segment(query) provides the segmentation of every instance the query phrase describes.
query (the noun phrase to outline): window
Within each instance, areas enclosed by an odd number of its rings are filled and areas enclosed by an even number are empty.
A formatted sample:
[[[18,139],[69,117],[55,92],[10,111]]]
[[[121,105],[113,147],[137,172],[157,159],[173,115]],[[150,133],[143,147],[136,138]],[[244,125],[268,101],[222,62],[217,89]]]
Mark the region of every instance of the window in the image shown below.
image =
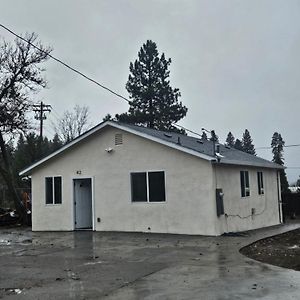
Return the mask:
[[[264,193],[263,177],[263,172],[257,172],[258,188],[258,193],[259,195],[263,195]]]
[[[154,171],[152,172],[143,172],[131,173],[131,182],[132,202],[165,202],[165,173],[162,171]]]
[[[250,196],[249,179],[249,175],[248,171],[240,171],[240,176],[241,192],[241,197],[245,197]]]
[[[47,177],[45,178],[46,196],[46,204],[61,204],[62,202],[62,178],[60,177]]]

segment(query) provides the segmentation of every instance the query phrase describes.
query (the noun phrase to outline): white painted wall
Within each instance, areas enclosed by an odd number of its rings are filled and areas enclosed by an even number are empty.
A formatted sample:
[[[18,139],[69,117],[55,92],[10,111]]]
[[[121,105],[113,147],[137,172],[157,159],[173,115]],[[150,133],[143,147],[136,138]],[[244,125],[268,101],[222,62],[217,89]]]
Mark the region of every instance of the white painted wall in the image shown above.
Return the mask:
[[[224,207],[225,213],[229,215],[228,217],[222,216],[219,219],[219,232],[233,232],[249,230],[278,224],[280,223],[279,219],[278,192],[276,170],[272,169],[250,167],[217,165],[215,168],[215,183],[218,188],[222,188],[224,193]],[[244,171],[249,171],[250,191],[250,197],[241,197],[240,176],[240,171]],[[263,172],[264,190],[264,195],[258,195],[257,171]],[[251,215],[251,209],[255,207],[255,215]]]
[[[95,222],[95,229],[101,231],[132,231],[213,235],[219,234],[220,230],[216,215],[215,194],[215,188],[213,180],[213,170],[209,162],[134,135],[109,127],[76,145],[59,156],[34,170],[32,176],[32,214],[33,230],[74,230],[74,217],[72,183],[73,178],[93,177],[95,206],[94,219],[101,218],[101,223]],[[130,172],[143,171],[161,170],[165,171],[166,185],[166,203],[131,203]],[[63,203],[59,205],[45,205],[45,176],[61,175],[63,179]],[[114,139],[115,133],[123,133],[123,146],[114,146]],[[114,152],[110,154],[104,150],[109,147],[114,148]],[[77,169],[81,171],[81,175],[76,174]]]

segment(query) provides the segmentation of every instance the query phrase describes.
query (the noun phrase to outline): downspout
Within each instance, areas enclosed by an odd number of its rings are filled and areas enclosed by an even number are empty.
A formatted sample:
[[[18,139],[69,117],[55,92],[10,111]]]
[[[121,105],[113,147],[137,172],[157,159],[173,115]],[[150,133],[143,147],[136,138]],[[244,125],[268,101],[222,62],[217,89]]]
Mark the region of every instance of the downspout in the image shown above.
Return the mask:
[[[279,222],[282,223],[283,223],[283,220],[282,205],[281,193],[280,182],[279,172],[277,169],[276,173],[277,179],[277,184],[278,200],[278,206],[279,218]]]

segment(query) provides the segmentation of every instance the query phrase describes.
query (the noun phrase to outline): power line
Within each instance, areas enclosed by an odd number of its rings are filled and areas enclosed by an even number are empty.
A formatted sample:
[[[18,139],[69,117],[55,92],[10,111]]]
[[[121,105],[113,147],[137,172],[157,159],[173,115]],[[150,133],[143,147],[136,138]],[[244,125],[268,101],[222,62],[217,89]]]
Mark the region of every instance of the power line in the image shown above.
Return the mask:
[[[56,134],[54,133],[53,135],[53,131],[51,131],[47,128],[49,127],[44,127],[45,131],[49,134],[53,136]],[[49,128],[51,128],[50,126]]]
[[[53,116],[56,120],[57,121],[59,122],[61,119],[61,118],[52,106],[52,112],[54,113]]]
[[[300,144],[292,144],[290,145],[281,145],[285,148],[292,147],[299,147],[300,145]],[[257,147],[256,150],[267,149],[272,149],[272,147],[270,146],[266,147]]]
[[[300,167],[287,167],[285,168],[292,169],[300,169]]]
[[[123,96],[115,92],[109,88],[98,82],[90,77],[86,75],[80,71],[72,67],[66,63],[50,54],[42,49],[38,47],[32,43],[21,36],[17,34],[13,31],[7,27],[0,23],[0,27],[1,27],[6,30],[13,35],[32,46],[34,48],[45,54],[57,62],[88,80],[93,83],[108,91],[118,97],[123,99],[124,100],[128,103],[132,102]]]
[[[176,126],[189,132],[196,135],[201,137],[201,134],[198,133],[194,131],[188,129],[183,126],[179,125],[175,123],[170,123],[174,126]]]

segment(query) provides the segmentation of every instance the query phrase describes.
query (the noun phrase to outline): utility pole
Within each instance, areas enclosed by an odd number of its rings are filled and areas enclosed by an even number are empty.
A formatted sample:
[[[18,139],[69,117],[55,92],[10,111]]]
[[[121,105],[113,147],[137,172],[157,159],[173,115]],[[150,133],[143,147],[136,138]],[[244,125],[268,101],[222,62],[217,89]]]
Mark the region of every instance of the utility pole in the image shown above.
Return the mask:
[[[44,104],[41,100],[41,102],[42,103],[33,105],[33,111],[36,113],[35,118],[36,119],[40,121],[40,143],[41,143],[43,135],[43,121],[47,119],[45,112],[51,112],[51,105],[48,105]]]

